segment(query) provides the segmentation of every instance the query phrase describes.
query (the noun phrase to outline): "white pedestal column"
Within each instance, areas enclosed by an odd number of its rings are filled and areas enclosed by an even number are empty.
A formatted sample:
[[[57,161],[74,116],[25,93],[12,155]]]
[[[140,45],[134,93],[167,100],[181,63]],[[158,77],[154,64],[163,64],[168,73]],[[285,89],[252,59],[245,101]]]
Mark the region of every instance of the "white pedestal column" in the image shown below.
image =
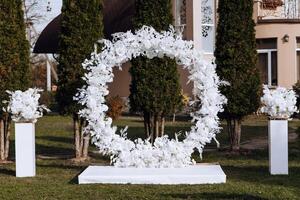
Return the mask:
[[[274,175],[287,175],[288,173],[288,121],[286,120],[269,120],[268,126],[269,134],[269,169],[271,174]]]
[[[48,60],[46,61],[47,71],[46,69],[47,73],[47,91],[51,91],[51,65]]]
[[[202,37],[202,32],[201,15],[201,5],[202,1],[200,0],[193,0],[193,37],[194,45],[195,49],[200,50],[202,49],[201,39]]]
[[[36,175],[36,168],[35,147],[35,124],[33,123],[16,123],[15,126],[15,142],[16,164],[16,177],[32,177]]]

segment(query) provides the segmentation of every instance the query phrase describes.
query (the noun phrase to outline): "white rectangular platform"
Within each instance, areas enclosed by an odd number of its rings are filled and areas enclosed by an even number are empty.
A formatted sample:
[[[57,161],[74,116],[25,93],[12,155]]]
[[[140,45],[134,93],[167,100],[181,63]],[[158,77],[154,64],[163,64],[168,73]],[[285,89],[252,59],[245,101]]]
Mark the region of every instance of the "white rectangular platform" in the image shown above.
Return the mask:
[[[164,185],[193,184],[215,184],[226,183],[226,176],[222,169],[220,165],[216,165],[198,164],[200,165],[191,166],[184,168],[118,168],[110,166],[90,166],[83,172],[78,176],[78,180],[79,184],[160,184]]]

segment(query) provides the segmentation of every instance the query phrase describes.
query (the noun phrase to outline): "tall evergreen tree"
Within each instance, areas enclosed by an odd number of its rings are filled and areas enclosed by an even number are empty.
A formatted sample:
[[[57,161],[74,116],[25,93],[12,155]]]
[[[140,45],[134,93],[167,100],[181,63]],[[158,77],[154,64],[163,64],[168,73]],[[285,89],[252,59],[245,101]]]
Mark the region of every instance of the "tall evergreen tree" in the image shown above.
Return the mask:
[[[151,137],[152,143],[155,138],[164,135],[164,123],[166,115],[174,113],[176,109],[180,108],[182,105],[182,98],[179,80],[179,75],[177,71],[177,66],[175,61],[166,57],[162,59],[156,58],[150,60],[144,57],[140,57],[132,61],[132,66],[130,70],[132,81],[130,87],[130,106],[132,111],[139,111],[143,113],[144,119],[145,132],[147,137]],[[134,20],[135,29],[141,28],[144,25],[151,26],[158,31],[168,30],[173,21],[171,0],[136,0],[136,14]]]
[[[2,107],[4,107],[2,100],[8,100],[8,95],[5,90],[24,90],[29,87],[31,78],[30,78],[29,55],[29,44],[26,37],[25,27],[21,0],[0,0],[0,73],[0,161],[7,161],[9,154],[9,146],[10,130],[11,118],[8,113],[3,112]]]
[[[228,129],[232,150],[239,150],[241,131],[241,125],[243,117],[257,111],[260,104],[261,86],[258,69],[256,67],[257,54],[256,50],[255,33],[255,24],[252,18],[253,10],[253,1],[245,0],[223,0],[219,2],[218,12],[219,14],[219,20],[217,30],[216,44],[215,57],[216,55],[217,72],[221,79],[229,82],[230,86],[223,87],[221,90],[224,95],[228,98],[228,103],[222,116],[227,120]]]
[[[81,65],[84,60],[89,57],[97,40],[103,37],[102,0],[64,0],[62,10],[62,19],[61,34],[59,46],[59,56],[58,75],[59,79],[58,86],[57,99],[61,113],[62,114],[69,114],[73,115],[74,129],[75,155],[77,159],[86,159],[88,155],[89,135],[83,135],[82,131],[85,121],[79,117],[78,112],[80,108],[77,102],[73,100],[73,98],[80,88],[83,86],[84,82],[82,78],[84,74],[84,70]]]

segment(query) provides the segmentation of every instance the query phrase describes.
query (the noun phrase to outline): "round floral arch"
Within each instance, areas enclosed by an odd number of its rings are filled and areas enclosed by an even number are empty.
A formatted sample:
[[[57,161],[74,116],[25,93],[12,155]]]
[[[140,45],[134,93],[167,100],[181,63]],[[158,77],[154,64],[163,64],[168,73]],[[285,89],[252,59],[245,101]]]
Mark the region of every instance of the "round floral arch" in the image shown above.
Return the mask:
[[[191,157],[195,149],[199,150],[200,156],[205,145],[215,138],[217,133],[220,131],[218,113],[223,110],[223,106],[226,102],[226,98],[220,94],[218,88],[222,83],[216,73],[214,64],[205,60],[200,52],[193,48],[193,42],[189,41],[184,41],[180,35],[176,34],[172,26],[169,31],[158,33],[151,27],[144,26],[134,34],[130,32],[114,34],[112,41],[104,40],[99,41],[104,44],[101,53],[95,52],[91,54],[91,58],[83,63],[83,67],[87,70],[84,79],[87,85],[80,90],[75,99],[79,101],[85,108],[80,111],[80,115],[88,120],[88,125],[84,130],[92,135],[92,142],[97,146],[102,154],[111,156],[111,164],[117,167],[151,167],[155,168],[168,167],[182,167],[196,163]],[[120,131],[120,134],[116,134],[118,128],[112,125],[112,119],[105,115],[108,107],[105,103],[105,98],[109,93],[107,84],[113,81],[113,67],[118,66],[120,69],[122,64],[139,56],[145,56],[151,59],[155,57],[166,57],[175,58],[178,64],[188,69],[190,73],[189,80],[194,82],[194,87],[193,94],[199,99],[192,103],[200,103],[200,108],[196,112],[191,113],[193,125],[190,131],[185,133],[185,137],[183,141],[178,141],[177,137],[174,139],[169,139],[167,135],[156,139],[153,145],[147,140],[138,139],[134,141],[127,139],[127,128]]]

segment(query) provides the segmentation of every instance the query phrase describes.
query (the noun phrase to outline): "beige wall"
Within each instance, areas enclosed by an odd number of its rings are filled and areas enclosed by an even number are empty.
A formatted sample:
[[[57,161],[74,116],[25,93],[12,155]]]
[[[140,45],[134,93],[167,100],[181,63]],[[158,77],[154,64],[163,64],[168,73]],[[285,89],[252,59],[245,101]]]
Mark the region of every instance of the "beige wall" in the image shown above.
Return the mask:
[[[193,21],[193,0],[186,0],[186,15],[187,15],[186,17],[187,21],[186,30],[186,35],[185,35],[187,40],[193,40],[193,25],[192,27]]]
[[[258,24],[256,27],[256,39],[267,38],[277,38],[278,63],[278,85],[280,86],[292,88],[290,87],[297,82],[297,75],[296,50],[296,37],[300,37],[300,23],[271,23],[269,24]],[[285,34],[289,34],[289,42],[283,42],[282,38],[283,38]]]
[[[122,70],[119,70],[116,66],[113,71],[114,75],[114,79],[113,83],[109,84],[109,89],[111,97],[112,96],[116,96],[118,95],[122,97],[128,97],[130,93],[129,89],[131,80],[131,77],[129,71],[131,64],[127,63],[122,66]],[[183,69],[183,68],[179,66],[178,70],[180,77],[180,82],[182,89],[184,93],[190,95],[188,96],[192,96],[192,92],[193,84],[191,83],[187,84],[188,80],[189,73],[187,69]],[[192,40],[193,39],[192,18],[192,11],[193,7],[192,6],[192,1],[194,0],[187,0],[187,27],[186,36],[188,40]],[[174,4],[175,0],[172,0],[173,4],[172,6],[172,10],[173,14],[175,13],[175,9]]]
[[[131,78],[129,71],[131,64],[128,62],[122,66],[122,71],[121,69],[120,71],[118,67],[115,67],[113,71],[114,75],[114,80],[113,82],[109,84],[109,87],[110,95],[113,96],[128,97],[130,93],[129,88],[130,88]],[[189,94],[187,95],[192,96],[192,91],[193,87],[192,83],[187,84],[188,80],[189,73],[187,69],[183,69],[182,67],[178,66],[178,70],[180,77],[180,83],[184,94]]]

